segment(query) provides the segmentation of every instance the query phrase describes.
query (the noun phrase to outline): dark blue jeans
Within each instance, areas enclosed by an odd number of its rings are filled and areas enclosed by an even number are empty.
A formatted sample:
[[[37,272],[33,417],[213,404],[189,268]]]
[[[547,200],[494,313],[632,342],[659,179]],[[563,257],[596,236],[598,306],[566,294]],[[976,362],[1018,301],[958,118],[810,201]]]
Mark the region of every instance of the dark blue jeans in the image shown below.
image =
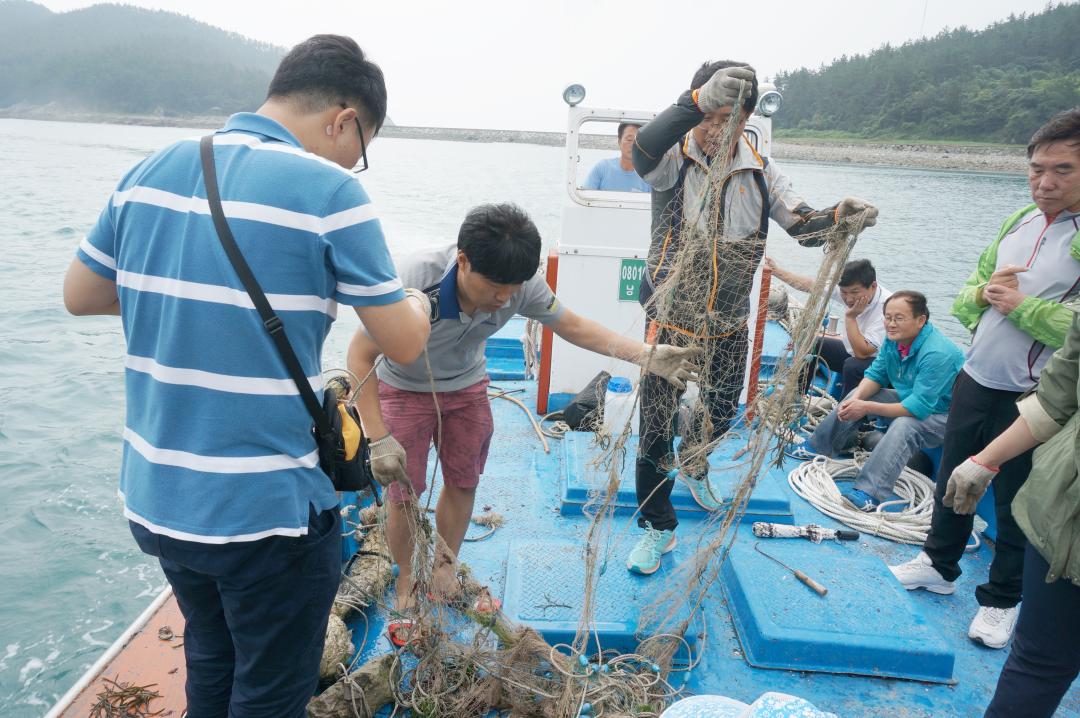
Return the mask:
[[[300,718],[316,689],[329,611],[339,583],[341,564],[340,533],[336,512],[331,509],[316,515],[313,509],[306,537],[271,537],[255,541],[215,545],[183,541],[152,533],[138,524],[130,523],[132,533],[143,552],[158,557],[185,619],[183,637],[187,671],[186,689],[188,718]]]
[[[667,472],[676,465],[673,446],[680,398],[684,392],[668,381],[651,373],[645,375],[640,381],[640,432],[638,456],[636,463],[636,495],[640,510],[637,526],[644,528],[647,522],[656,530],[672,530],[679,524],[670,497],[674,484],[667,476]],[[693,424],[684,431],[683,442],[698,446],[714,441],[727,431],[738,410],[743,384],[746,356],[748,348],[748,330],[742,328],[730,335],[710,342],[710,365],[703,367],[699,384],[701,400],[709,412],[708,422],[695,414]],[[655,339],[656,343],[669,343],[678,346],[700,346],[701,342],[669,329],[660,329]],[[645,339],[649,340],[649,331],[647,327]]]
[[[993,389],[982,386],[961,369],[954,383],[937,480],[931,526],[923,548],[937,571],[948,581],[954,581],[961,575],[960,562],[973,527],[974,515],[956,514],[942,503],[952,471],[970,456],[978,452],[1008,428],[1019,415],[1015,405],[1020,393]],[[997,533],[988,581],[975,589],[976,600],[983,607],[1011,608],[1021,601],[1025,537],[1012,515],[1011,506],[1013,499],[1026,480],[1031,468],[1032,452],[1028,451],[1003,464],[993,481]]]
[[[1029,544],[1024,557],[1023,576],[1023,600],[1010,654],[1001,672],[995,694],[985,714],[986,718],[1050,718],[1080,671],[1080,588],[1065,578],[1047,584],[1045,578],[1049,568],[1047,561]]]
[[[889,499],[895,484],[906,464],[917,451],[940,445],[945,432],[946,414],[932,414],[922,420],[911,416],[893,418],[884,436],[874,448],[869,458],[859,470],[854,483],[854,488],[865,492],[879,501],[885,501]],[[806,445],[811,451],[828,456],[835,456],[853,440],[862,420],[845,421],[838,418],[839,409],[834,409],[815,430]],[[895,404],[900,402],[898,393],[892,389],[881,389],[867,400],[885,404]]]
[[[860,359],[849,354],[841,339],[821,336],[817,338],[802,379],[802,393],[807,393],[817,371],[819,364],[823,363],[832,371],[840,374],[841,397],[855,389],[861,381],[867,368],[873,363],[875,357]]]

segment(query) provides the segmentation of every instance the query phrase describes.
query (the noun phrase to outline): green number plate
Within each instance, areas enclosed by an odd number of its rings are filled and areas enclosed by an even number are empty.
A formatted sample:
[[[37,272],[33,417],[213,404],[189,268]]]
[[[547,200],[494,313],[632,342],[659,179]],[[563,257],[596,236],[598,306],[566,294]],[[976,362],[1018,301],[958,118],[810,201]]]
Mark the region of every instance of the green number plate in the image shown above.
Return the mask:
[[[641,259],[622,259],[619,278],[618,293],[618,301],[638,302],[640,287],[645,270],[645,261]]]

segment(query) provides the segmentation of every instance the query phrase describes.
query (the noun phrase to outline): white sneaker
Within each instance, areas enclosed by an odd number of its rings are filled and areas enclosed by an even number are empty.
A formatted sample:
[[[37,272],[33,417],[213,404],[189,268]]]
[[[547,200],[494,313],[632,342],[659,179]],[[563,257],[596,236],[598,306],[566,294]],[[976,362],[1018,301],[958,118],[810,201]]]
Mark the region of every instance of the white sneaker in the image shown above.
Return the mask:
[[[945,580],[933,566],[930,557],[924,552],[920,551],[918,555],[912,560],[897,566],[890,566],[889,569],[906,590],[924,589],[934,593],[946,595],[953,594],[955,590],[954,582]]]
[[[971,639],[990,648],[1000,649],[1007,645],[1014,631],[1019,612],[1019,605],[1009,608],[980,607],[970,625],[968,634]]]

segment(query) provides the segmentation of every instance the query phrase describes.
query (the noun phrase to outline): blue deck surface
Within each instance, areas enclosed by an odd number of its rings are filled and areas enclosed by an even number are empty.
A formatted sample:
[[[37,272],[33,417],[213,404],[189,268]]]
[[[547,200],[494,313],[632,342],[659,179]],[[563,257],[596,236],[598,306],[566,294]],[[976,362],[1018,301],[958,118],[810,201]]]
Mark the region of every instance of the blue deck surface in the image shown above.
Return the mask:
[[[723,587],[745,657],[753,666],[912,679],[945,683],[952,683],[956,648],[924,616],[917,600],[900,586],[880,558],[858,552],[847,542],[824,542],[818,545],[801,539],[757,540],[748,528],[743,527],[722,569]],[[828,590],[826,596],[818,596],[770,557],[802,570]],[[874,597],[869,607],[867,596]]]
[[[485,351],[489,377],[492,381],[521,380],[525,379],[524,351],[521,339],[525,332],[526,320],[517,315],[488,339]]]
[[[563,514],[581,514],[586,504],[603,496],[609,473],[606,467],[598,468],[594,463],[600,453],[594,444],[594,434],[571,431],[556,449],[562,453],[559,481],[560,509]],[[763,476],[748,504],[743,522],[765,521],[789,524],[793,522],[788,493],[783,490],[773,476]],[[720,489],[722,497],[729,499],[739,479],[738,473],[729,469],[740,462],[733,455],[746,444],[741,439],[721,443],[710,457],[711,473],[714,487]],[[626,443],[626,459],[620,463],[620,481],[614,504],[615,513],[620,516],[632,516],[637,509],[634,475],[634,459],[637,449],[637,437],[633,436]],[[708,513],[696,502],[685,482],[677,481],[672,491],[671,500],[677,511],[688,519],[704,519]]]
[[[1006,652],[982,648],[966,638],[968,624],[976,611],[975,586],[986,579],[992,549],[986,545],[964,556],[955,596],[940,596],[922,591],[900,594],[898,585],[886,585],[885,564],[913,559],[919,548],[868,537],[839,547],[766,543],[762,548],[781,558],[798,550],[797,566],[829,586],[831,594],[823,600],[775,567],[746,566],[746,585],[756,593],[759,611],[766,611],[770,587],[783,586],[790,603],[785,610],[802,616],[815,615],[818,628],[840,634],[862,616],[877,626],[892,625],[899,645],[911,640],[953,651],[955,685],[896,679],[753,667],[748,663],[726,603],[722,585],[714,586],[700,613],[705,627],[698,645],[702,658],[693,672],[672,674],[677,686],[684,675],[689,692],[719,694],[749,702],[767,690],[797,694],[842,717],[895,716],[906,718],[938,716],[981,716],[993,692]],[[478,489],[477,507],[490,506],[505,517],[506,524],[485,541],[465,544],[461,557],[479,579],[511,604],[516,600],[505,584],[509,566],[511,579],[551,563],[533,542],[558,542],[573,556],[572,545],[582,546],[589,520],[576,511],[563,512],[560,479],[566,472],[563,446],[556,440],[546,455],[523,411],[508,401],[493,400],[496,430],[486,470]],[[690,558],[703,525],[691,510],[680,514],[679,547],[665,558],[659,573],[649,578],[626,577],[623,561],[638,532],[628,516],[616,515],[604,548],[611,589],[603,583],[599,600],[608,615],[596,618],[627,622],[620,605],[627,578],[637,592],[629,601],[638,603],[667,586],[675,565]],[[796,463],[788,458],[783,469],[770,468],[760,481],[788,499],[795,523],[840,526],[791,492],[785,475]],[[361,660],[390,649],[384,633],[386,617],[372,610],[367,620],[354,620],[354,641],[364,644]],[[525,390],[514,395],[530,406],[535,406],[535,383],[499,381],[501,388]],[[1080,716],[1080,690],[1075,685],[1065,697],[1058,716]],[[556,615],[535,601],[526,611],[534,621],[571,618],[571,613]],[[736,567],[744,551],[752,550],[751,536],[744,525],[735,544]],[[558,595],[573,594],[573,587],[560,587]],[[815,613],[828,600],[831,611]],[[567,603],[550,594],[551,603]],[[471,526],[470,536],[483,531]]]
[[[510,620],[527,625],[537,630],[550,644],[571,643],[576,635],[581,615],[581,599],[585,576],[582,543],[562,540],[535,540],[523,539],[512,542],[508,555],[503,611]],[[650,601],[651,578],[630,573],[623,568],[621,552],[604,551],[595,594],[596,600],[589,651],[597,653],[607,648],[632,653],[640,642],[635,636],[641,611]],[[696,636],[686,636],[692,646],[696,644]]]

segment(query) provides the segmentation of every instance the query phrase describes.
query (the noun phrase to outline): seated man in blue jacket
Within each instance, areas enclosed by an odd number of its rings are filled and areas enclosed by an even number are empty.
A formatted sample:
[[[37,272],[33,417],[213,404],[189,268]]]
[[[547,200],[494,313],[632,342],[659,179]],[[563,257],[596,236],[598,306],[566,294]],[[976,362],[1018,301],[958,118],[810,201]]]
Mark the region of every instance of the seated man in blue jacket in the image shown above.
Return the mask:
[[[963,363],[963,352],[930,323],[926,297],[918,291],[896,291],[886,302],[883,310],[886,338],[875,360],[866,370],[862,381],[818,427],[807,443],[793,454],[798,458],[809,459],[815,454],[833,456],[850,443],[863,418],[870,416],[892,419],[887,431],[857,475],[853,488],[843,491],[842,495],[861,511],[872,511],[891,494],[893,486],[910,457],[918,450],[942,444],[951,397],[951,388]]]

